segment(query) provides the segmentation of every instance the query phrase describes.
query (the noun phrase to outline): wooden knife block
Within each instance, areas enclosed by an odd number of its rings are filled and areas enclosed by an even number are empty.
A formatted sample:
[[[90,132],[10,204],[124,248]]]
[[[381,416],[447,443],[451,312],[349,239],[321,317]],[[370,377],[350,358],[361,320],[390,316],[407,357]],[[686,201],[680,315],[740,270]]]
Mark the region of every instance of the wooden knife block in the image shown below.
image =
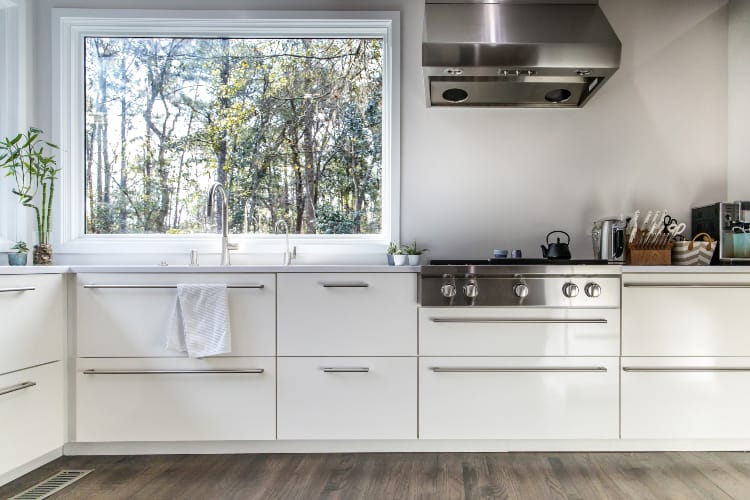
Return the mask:
[[[671,265],[671,259],[672,243],[657,249],[644,249],[636,248],[632,245],[628,245],[628,249],[626,257],[626,265]]]

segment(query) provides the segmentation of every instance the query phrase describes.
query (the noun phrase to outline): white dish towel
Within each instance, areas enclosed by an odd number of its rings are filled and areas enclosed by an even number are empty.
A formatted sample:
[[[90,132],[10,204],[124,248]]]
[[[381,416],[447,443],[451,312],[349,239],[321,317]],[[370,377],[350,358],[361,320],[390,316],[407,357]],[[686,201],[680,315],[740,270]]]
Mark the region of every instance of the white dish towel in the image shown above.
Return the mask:
[[[199,358],[227,353],[231,353],[231,338],[227,287],[223,284],[178,284],[175,306],[168,329],[166,349],[187,353],[190,358]]]

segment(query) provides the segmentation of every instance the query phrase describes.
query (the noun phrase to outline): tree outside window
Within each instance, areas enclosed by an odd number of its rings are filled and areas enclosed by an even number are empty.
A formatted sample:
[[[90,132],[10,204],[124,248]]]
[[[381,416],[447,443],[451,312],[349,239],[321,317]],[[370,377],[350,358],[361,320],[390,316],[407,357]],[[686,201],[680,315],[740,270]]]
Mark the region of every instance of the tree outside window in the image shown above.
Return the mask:
[[[229,194],[228,230],[234,233],[271,233],[278,221],[285,220],[296,234],[378,234],[382,232],[383,39],[374,38],[245,38],[85,37],[85,190],[86,234],[176,234],[213,232],[222,220],[206,221],[204,212],[207,189],[214,180],[225,185]]]

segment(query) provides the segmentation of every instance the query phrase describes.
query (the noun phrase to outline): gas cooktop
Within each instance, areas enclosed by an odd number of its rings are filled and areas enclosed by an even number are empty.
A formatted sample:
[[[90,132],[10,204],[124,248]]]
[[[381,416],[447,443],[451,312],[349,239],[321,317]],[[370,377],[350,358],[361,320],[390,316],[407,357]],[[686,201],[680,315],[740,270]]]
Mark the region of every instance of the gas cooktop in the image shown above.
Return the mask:
[[[608,260],[590,259],[556,259],[534,258],[503,258],[499,259],[493,258],[480,260],[455,259],[435,260],[430,261],[430,265],[439,265],[462,266],[491,265],[508,265],[512,266],[537,265],[604,265],[608,264]]]

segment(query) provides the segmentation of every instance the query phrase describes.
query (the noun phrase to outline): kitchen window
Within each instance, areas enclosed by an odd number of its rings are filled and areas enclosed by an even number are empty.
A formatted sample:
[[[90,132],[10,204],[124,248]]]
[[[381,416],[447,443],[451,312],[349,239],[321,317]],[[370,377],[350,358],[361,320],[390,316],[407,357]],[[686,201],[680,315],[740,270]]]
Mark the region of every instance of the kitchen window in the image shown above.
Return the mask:
[[[60,40],[59,87],[60,114],[55,135],[62,144],[60,243],[63,250],[87,251],[116,243],[118,250],[132,245],[175,250],[213,244],[220,221],[205,218],[206,193],[213,182],[221,182],[228,191],[227,228],[234,238],[254,242],[274,240],[285,221],[299,244],[383,245],[398,233],[398,108],[397,13],[205,12],[167,12],[123,11],[55,9],[55,22]]]

